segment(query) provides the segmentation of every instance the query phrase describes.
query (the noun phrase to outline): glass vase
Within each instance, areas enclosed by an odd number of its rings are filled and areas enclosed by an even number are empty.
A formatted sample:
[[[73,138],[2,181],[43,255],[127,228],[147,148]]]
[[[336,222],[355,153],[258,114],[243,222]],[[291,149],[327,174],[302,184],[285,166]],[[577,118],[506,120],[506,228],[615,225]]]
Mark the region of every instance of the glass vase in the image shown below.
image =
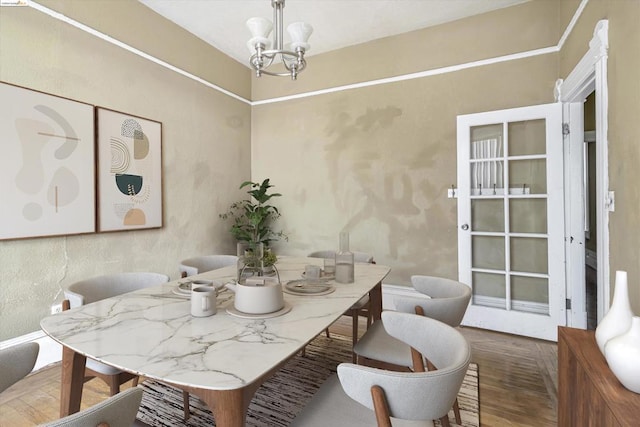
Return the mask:
[[[237,243],[237,254],[238,258],[237,267],[238,272],[237,277],[238,282],[243,282],[247,277],[260,276],[262,275],[263,268],[264,244],[260,242],[249,242],[243,241]]]
[[[354,255],[349,249],[349,236],[348,232],[341,232],[339,237],[340,241],[340,248],[335,257],[336,260],[335,271],[336,282],[341,283],[354,283]]]

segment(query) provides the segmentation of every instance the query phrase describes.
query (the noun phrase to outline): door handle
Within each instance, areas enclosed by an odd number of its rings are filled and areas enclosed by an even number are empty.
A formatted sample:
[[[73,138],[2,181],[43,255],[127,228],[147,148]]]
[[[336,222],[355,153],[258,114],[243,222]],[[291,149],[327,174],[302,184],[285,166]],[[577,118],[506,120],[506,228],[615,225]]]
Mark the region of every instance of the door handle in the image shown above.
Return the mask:
[[[463,224],[461,227],[462,230],[467,231],[469,229],[469,225],[467,224]]]

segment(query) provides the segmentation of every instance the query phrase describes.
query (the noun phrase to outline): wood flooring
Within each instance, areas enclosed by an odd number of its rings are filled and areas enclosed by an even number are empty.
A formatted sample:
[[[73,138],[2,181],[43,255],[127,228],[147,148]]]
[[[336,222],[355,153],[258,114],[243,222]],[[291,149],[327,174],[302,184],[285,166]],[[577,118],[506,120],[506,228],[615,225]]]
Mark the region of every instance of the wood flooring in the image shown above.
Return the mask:
[[[460,328],[471,344],[473,352],[472,361],[479,365],[479,378],[480,416],[481,426],[534,426],[538,427],[556,426],[557,390],[557,345],[553,343],[471,328]],[[0,395],[0,427],[25,427],[32,426],[58,418],[59,404],[60,363],[30,375]],[[100,380],[94,379],[84,385],[82,408],[96,404],[108,397],[108,388]],[[351,335],[350,318],[344,317],[329,329],[336,334]]]

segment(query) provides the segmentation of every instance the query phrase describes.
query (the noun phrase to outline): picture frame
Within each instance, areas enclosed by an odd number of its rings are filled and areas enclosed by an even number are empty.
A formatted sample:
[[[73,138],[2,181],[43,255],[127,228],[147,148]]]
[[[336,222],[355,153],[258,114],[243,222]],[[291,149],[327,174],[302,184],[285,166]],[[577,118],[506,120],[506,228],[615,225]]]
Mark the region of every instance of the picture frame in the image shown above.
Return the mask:
[[[88,233],[96,232],[95,200],[95,151],[94,106],[85,103],[6,83],[0,81],[0,194],[2,198],[0,205],[0,240]]]
[[[96,107],[98,167],[98,231],[102,232],[162,227],[163,216],[162,211],[162,124],[159,122],[100,107]]]

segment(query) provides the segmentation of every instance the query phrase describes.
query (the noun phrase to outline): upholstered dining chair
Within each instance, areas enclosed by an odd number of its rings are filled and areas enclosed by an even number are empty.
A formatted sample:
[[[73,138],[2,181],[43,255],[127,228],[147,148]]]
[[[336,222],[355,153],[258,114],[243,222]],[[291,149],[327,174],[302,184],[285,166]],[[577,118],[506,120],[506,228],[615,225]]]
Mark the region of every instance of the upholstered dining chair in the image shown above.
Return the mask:
[[[355,427],[376,425],[380,427],[401,426],[432,426],[435,419],[445,419],[460,389],[470,362],[471,353],[469,344],[458,330],[436,320],[414,314],[386,311],[382,313],[382,323],[391,336],[430,360],[439,368],[434,371],[412,372],[398,372],[347,363],[339,364],[336,375],[330,377],[296,417],[291,425],[295,427],[346,426]]]
[[[116,427],[147,426],[143,423],[136,421],[136,417],[143,393],[142,389],[136,387],[125,391],[104,401],[99,404],[77,413],[52,422],[40,425],[46,427]],[[30,373],[34,366],[39,352],[39,345],[35,343],[25,343],[0,350],[0,393]]]
[[[368,295],[366,295],[350,307],[348,311],[344,313],[352,318],[352,343],[354,347],[358,340],[358,329],[359,317],[361,316],[366,318],[366,326],[369,327],[371,323],[371,319],[370,300]],[[355,251],[357,252],[352,252],[354,255],[354,262],[367,263],[375,263],[373,256],[368,253]],[[335,251],[329,250],[311,252],[307,257],[316,258],[335,258]],[[354,364],[356,361],[356,354],[353,352],[352,357]],[[325,330],[327,337],[330,337],[329,329]]]
[[[73,283],[65,290],[65,297],[69,302],[70,308],[73,308],[144,288],[168,282],[170,278],[166,275],[152,272],[126,272],[100,276]],[[109,385],[111,397],[120,391],[120,385],[132,379],[134,380],[133,384],[137,385],[138,378],[135,374],[131,374],[89,358],[87,359],[85,370],[85,382],[95,377],[102,379]]]
[[[30,342],[13,346],[0,350],[0,393],[23,378],[31,372],[35,364],[39,351],[39,344]]]
[[[133,387],[122,392],[98,404],[76,413],[48,423],[40,425],[40,427],[120,427],[145,426],[147,425],[136,420],[136,416],[138,412],[143,393],[142,389],[137,387]]]
[[[202,256],[186,259],[180,262],[179,269],[181,273],[181,277],[186,277],[232,265],[237,265],[238,257],[234,255],[208,255],[206,256]]]
[[[396,311],[421,314],[440,321],[452,327],[459,326],[467,309],[471,296],[471,288],[463,283],[448,279],[430,276],[416,275],[411,277],[413,288],[430,298],[394,298]],[[355,346],[354,351],[358,357],[358,363],[372,365],[376,361],[416,370],[424,369],[424,360],[415,360],[410,347],[389,334],[382,323],[375,321]],[[457,400],[454,404],[454,413],[456,417],[456,422],[461,423]]]

